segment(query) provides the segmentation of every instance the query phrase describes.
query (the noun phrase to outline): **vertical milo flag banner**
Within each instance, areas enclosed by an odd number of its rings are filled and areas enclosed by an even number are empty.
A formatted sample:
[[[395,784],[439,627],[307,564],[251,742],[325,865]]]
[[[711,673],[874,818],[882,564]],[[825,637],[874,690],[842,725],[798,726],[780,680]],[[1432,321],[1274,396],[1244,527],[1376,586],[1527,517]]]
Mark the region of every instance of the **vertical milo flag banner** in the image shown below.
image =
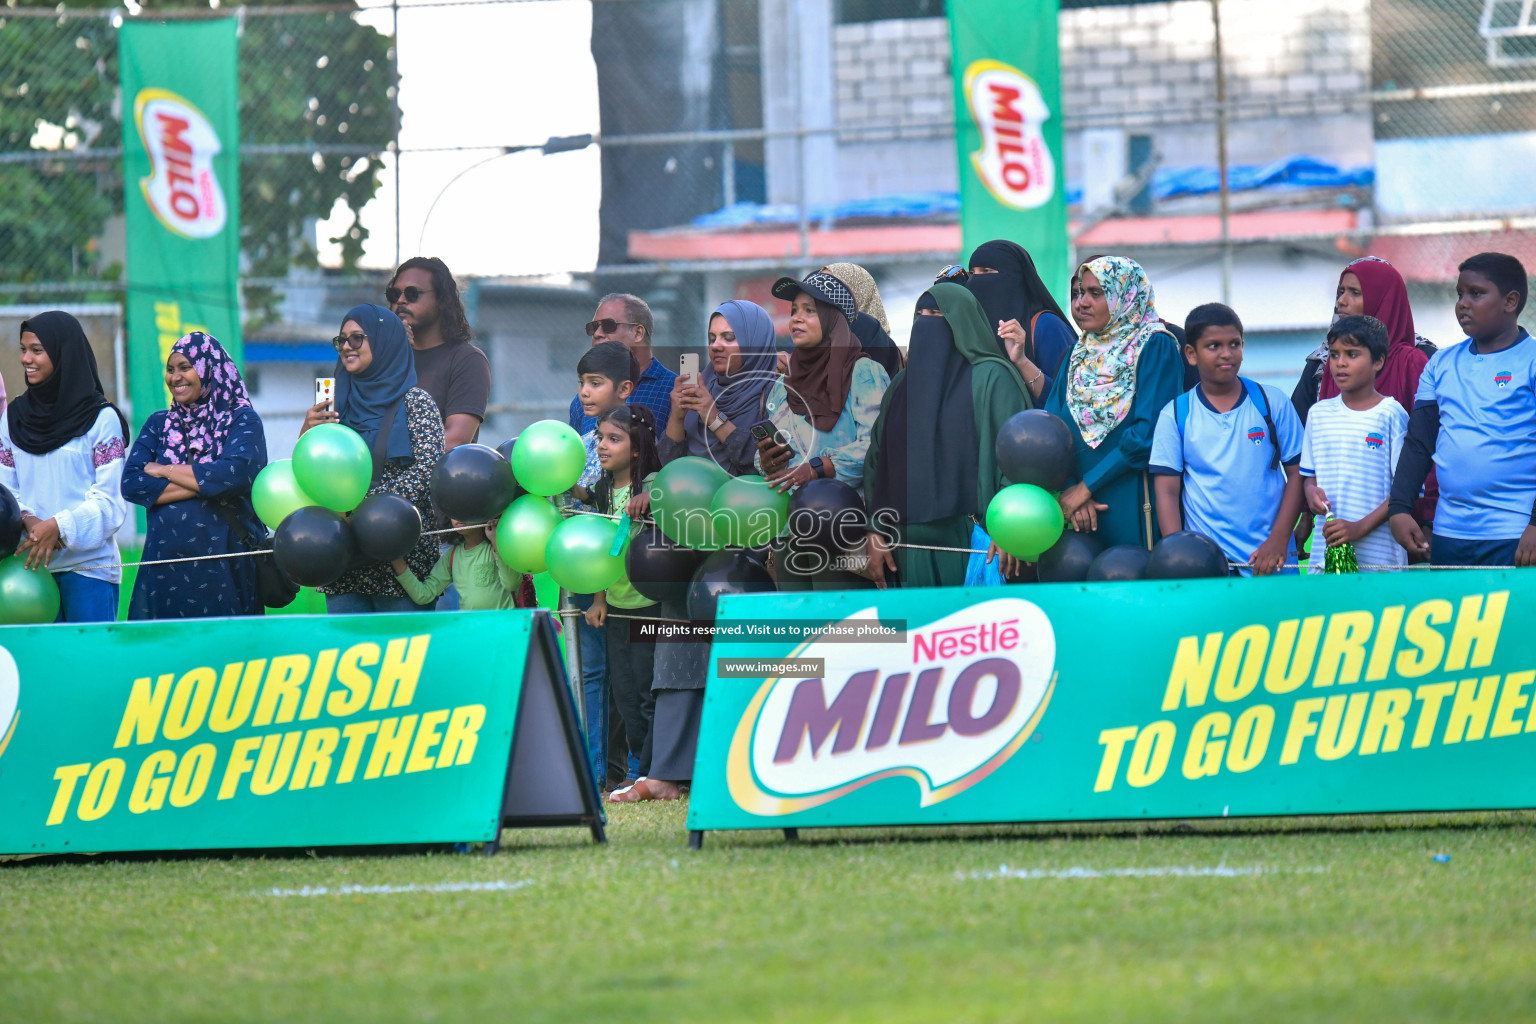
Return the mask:
[[[237,73],[236,21],[222,19],[189,23],[128,22],[119,30],[124,137],[125,214],[127,253],[127,342],[133,417],[137,423],[168,404],[162,369],[174,341],[191,330],[212,333],[239,363],[241,356],[237,286],[239,253]]]
[[[1058,36],[1059,0],[953,0],[948,4],[955,83],[956,135],[958,148],[963,256],[985,240],[1009,239],[1023,246],[1032,256],[1044,281],[1065,307],[1069,255],[1064,176]]]

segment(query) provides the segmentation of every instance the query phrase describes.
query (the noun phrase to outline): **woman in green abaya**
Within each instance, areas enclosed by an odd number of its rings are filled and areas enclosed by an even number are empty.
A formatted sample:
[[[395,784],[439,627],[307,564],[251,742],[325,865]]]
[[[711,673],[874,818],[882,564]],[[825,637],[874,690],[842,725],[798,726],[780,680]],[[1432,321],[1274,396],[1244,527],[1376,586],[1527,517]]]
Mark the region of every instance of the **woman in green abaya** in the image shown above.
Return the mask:
[[[865,494],[871,517],[867,543],[871,571],[880,587],[894,581],[904,587],[961,586],[965,582],[974,525],[982,521],[993,495],[1006,484],[995,458],[995,438],[1005,420],[1033,406],[1020,370],[1004,356],[978,300],[962,285],[941,281],[920,298],[910,340],[906,367],[895,379],[882,404],[865,464]],[[892,542],[963,549],[938,551],[892,546]]]

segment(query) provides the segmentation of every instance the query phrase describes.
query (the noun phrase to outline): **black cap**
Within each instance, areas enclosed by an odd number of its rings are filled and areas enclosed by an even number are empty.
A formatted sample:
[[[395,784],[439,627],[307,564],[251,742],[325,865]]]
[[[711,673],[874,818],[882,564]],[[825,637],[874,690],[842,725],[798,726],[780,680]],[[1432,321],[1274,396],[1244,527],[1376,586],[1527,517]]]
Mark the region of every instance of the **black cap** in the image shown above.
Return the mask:
[[[854,325],[858,312],[855,298],[848,286],[837,277],[826,271],[816,271],[800,281],[787,277],[780,278],[772,287],[772,293],[775,297],[791,302],[801,291],[810,294],[813,298],[833,306],[843,314],[850,327]]]

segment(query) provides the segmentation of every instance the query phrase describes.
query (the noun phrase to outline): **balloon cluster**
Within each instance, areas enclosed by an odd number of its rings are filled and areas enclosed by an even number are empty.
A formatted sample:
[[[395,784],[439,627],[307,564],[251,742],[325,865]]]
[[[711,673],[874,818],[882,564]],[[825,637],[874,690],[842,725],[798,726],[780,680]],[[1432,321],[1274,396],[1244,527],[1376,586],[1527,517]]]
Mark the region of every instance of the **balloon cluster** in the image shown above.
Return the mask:
[[[325,586],[339,577],[361,557],[386,561],[403,556],[419,541],[423,521],[414,505],[398,495],[384,493],[368,496],[373,476],[373,458],[368,446],[358,433],[341,423],[320,424],[301,435],[291,459],[271,463],[259,473],[252,487],[252,501],[258,517],[273,531],[273,557],[280,569],[295,582],[307,586]]]
[[[455,518],[468,522],[499,517],[495,534],[496,550],[505,564],[522,574],[548,571],[560,586],[581,593],[596,593],[617,581],[623,572],[622,558],[615,550],[618,524],[606,518],[585,515],[564,519],[550,498],[576,486],[586,466],[586,450],[579,434],[565,422],[546,420],[534,423],[492,453],[506,466],[506,476],[486,461],[472,477],[434,479],[434,497],[441,487],[463,492],[465,512],[485,513]],[[457,496],[436,497],[446,511]]]
[[[1162,538],[1150,553],[1138,546],[1121,545],[1105,549],[1091,537],[1069,531],[1039,558],[1039,579],[1043,582],[1107,582],[1149,579],[1219,578],[1228,575],[1227,559],[1219,544],[1207,536],[1191,531],[1181,531]]]
[[[1061,418],[1042,410],[1024,410],[1009,418],[1000,429],[994,447],[999,468],[1011,484],[995,494],[986,512],[986,528],[997,547],[1011,555],[1029,561],[1043,560],[1046,553],[1064,537],[1065,521],[1055,495],[1065,487],[1075,467],[1075,444],[1070,427]]]

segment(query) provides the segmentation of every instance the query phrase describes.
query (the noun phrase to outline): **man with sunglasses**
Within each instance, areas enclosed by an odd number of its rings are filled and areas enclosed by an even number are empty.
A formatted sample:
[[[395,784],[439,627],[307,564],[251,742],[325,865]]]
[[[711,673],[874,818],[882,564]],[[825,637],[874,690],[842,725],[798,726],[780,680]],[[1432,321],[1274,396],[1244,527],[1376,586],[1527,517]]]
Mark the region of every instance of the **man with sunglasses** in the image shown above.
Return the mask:
[[[385,290],[386,301],[405,326],[412,345],[418,384],[437,404],[444,421],[445,450],[474,441],[486,414],[491,385],[491,372],[486,354],[470,342],[472,334],[455,280],[446,265],[436,257],[413,257],[400,265]]]
[[[612,293],[602,297],[592,319],[584,329],[594,345],[608,341],[618,341],[630,349],[641,372],[627,404],[640,404],[650,409],[659,425],[667,423],[670,417],[672,388],[677,375],[655,358],[653,350],[653,316],[649,305],[637,296],[625,293]],[[595,427],[595,418],[585,416],[578,397],[571,402],[568,419],[570,425],[584,436]]]

